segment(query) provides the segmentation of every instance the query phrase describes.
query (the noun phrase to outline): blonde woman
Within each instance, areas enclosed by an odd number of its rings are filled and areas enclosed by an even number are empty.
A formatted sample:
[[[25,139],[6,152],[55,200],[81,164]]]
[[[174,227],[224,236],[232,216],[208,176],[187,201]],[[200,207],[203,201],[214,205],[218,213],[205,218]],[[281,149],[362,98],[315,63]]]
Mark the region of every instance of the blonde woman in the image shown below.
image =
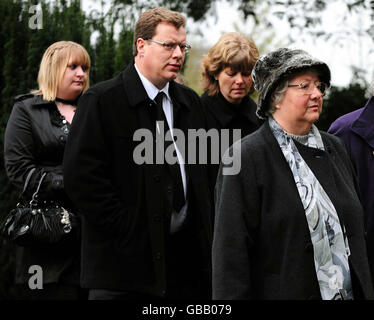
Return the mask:
[[[21,191],[30,171],[34,169],[28,188],[29,192],[35,190],[42,173],[47,172],[40,190],[42,198],[46,200],[58,200],[65,208],[72,208],[71,204],[64,191],[64,181],[62,173],[62,164],[64,148],[79,97],[89,86],[89,79],[90,59],[86,50],[79,44],[69,41],[60,41],[53,44],[45,51],[40,66],[38,77],[39,89],[29,94],[22,95],[17,97],[6,128],[4,146],[5,167],[8,178]],[[78,299],[82,293],[79,287],[79,253],[80,245],[78,238],[76,242],[62,248],[52,248],[16,247],[16,283],[22,287],[22,299]],[[43,274],[43,290],[31,290],[28,285],[30,276],[29,268],[34,265],[40,266]]]

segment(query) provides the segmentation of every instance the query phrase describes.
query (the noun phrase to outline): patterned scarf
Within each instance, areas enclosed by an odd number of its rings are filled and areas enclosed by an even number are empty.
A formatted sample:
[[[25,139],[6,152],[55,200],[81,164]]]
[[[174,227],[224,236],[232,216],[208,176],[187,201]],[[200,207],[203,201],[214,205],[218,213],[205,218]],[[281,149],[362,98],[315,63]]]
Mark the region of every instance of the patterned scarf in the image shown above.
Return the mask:
[[[353,299],[349,266],[348,257],[350,253],[344,225],[340,224],[338,216],[333,204],[317,179],[300,154],[291,136],[281,128],[277,122],[270,116],[268,119],[271,130],[277,141],[286,159],[293,174],[300,198],[302,202],[308,224],[314,251],[314,262],[321,295],[323,300],[330,300]],[[322,139],[318,129],[313,125],[305,140],[305,145],[309,147],[324,150]]]

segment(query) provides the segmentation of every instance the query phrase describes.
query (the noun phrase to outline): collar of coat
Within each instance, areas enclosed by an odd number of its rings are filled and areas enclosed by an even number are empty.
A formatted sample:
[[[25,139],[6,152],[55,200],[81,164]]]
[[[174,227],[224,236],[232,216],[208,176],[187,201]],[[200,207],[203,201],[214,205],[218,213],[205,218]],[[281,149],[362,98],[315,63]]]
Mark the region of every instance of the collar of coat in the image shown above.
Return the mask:
[[[334,147],[331,141],[332,139],[334,140],[339,139],[323,131],[319,131],[321,135],[322,141],[324,146],[324,150],[313,148],[306,146],[295,140],[294,140],[297,147],[301,149],[308,150],[313,156],[321,156],[327,153],[332,155]],[[278,143],[271,130],[268,121],[265,121],[264,123],[255,133],[263,135],[264,139],[263,143],[267,144],[271,146],[277,150],[278,155],[274,156],[279,156],[284,159],[287,166],[285,166],[289,168],[289,166]],[[303,156],[303,152],[299,150],[299,151]],[[329,139],[327,138],[330,137],[331,139]]]
[[[48,101],[43,99],[41,95],[35,95],[31,93],[26,93],[28,94],[23,94],[19,95],[14,98],[15,102],[17,102],[22,101],[28,99],[32,99],[31,101],[31,105],[36,106],[55,106],[55,102],[53,101]]]
[[[151,100],[148,96],[146,91],[136,70],[134,64],[133,60],[122,73],[121,75],[124,87],[124,90],[129,101],[131,107],[136,107],[142,104]],[[169,81],[169,92],[171,99],[173,103],[173,107],[177,109],[183,107],[190,109],[191,107],[184,98],[186,89],[191,90],[184,86],[175,82],[176,81]]]
[[[351,130],[363,138],[370,146],[374,148],[374,96],[369,99],[369,100],[356,120],[351,124]]]
[[[258,124],[258,120],[255,113],[256,109],[256,104],[250,97],[246,96],[244,97],[239,105],[235,105],[228,102],[223,96],[220,92],[213,96],[209,96],[206,91],[201,98],[207,101],[206,106],[209,110],[209,111],[213,116],[219,122],[223,128],[229,127],[229,124],[237,117],[243,116],[248,119],[252,123]]]

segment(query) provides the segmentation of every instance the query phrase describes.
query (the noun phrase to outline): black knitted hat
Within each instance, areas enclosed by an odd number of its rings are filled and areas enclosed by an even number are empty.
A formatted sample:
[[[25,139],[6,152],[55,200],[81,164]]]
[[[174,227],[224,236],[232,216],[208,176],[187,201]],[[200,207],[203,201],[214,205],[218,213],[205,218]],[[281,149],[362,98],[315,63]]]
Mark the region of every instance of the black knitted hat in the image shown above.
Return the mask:
[[[263,119],[267,118],[266,112],[270,107],[269,100],[273,92],[282,80],[304,69],[314,68],[314,69],[318,70],[320,81],[324,82],[328,85],[330,85],[331,75],[330,70],[327,64],[312,57],[306,52],[302,50],[296,49],[281,48],[260,57],[257,61],[253,69],[252,74],[255,89],[258,91],[259,95],[256,113],[258,117]]]

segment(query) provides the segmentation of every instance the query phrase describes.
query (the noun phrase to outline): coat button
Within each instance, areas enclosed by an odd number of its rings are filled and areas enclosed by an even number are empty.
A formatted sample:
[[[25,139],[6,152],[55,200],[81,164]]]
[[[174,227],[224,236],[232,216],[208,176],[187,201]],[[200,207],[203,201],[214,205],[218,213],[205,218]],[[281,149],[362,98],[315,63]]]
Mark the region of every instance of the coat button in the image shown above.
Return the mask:
[[[65,141],[66,140],[65,136],[61,135],[59,138],[60,141]]]
[[[160,182],[161,178],[160,175],[154,175],[153,178],[155,182]]]
[[[155,256],[156,260],[160,260],[161,258],[161,253],[159,252],[157,252]]]

